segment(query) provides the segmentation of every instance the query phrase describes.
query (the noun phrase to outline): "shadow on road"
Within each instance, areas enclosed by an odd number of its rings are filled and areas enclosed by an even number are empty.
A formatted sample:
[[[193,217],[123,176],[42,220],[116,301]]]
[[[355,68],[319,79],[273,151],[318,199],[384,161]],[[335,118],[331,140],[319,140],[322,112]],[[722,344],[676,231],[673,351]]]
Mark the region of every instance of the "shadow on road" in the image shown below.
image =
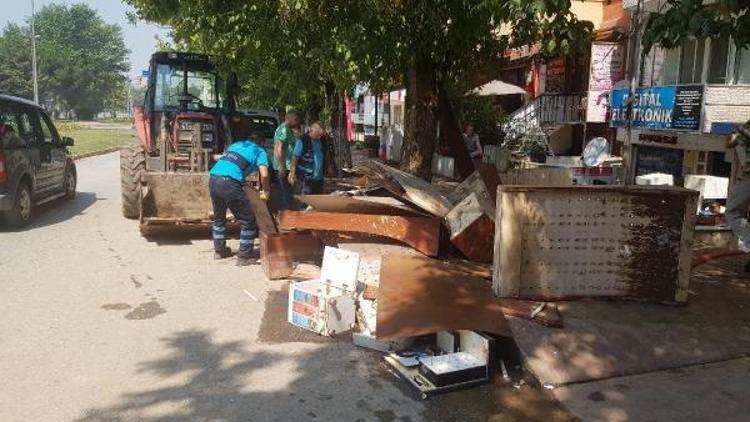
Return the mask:
[[[344,347],[334,344],[294,352],[282,349],[248,351],[245,341],[216,342],[210,331],[192,329],[175,333],[161,340],[168,351],[168,357],[141,363],[137,372],[156,375],[168,385],[161,387],[144,386],[137,391],[123,394],[116,405],[87,409],[77,422],[141,421],[146,422],[186,420],[255,421],[343,420],[380,421],[449,421],[526,420],[571,421],[571,417],[541,391],[532,389],[527,385],[520,389],[505,385],[488,385],[420,401],[405,385],[386,370],[377,353]]]
[[[138,391],[122,395],[120,403],[113,406],[87,410],[78,422],[125,421],[216,420],[227,421],[275,420],[282,421],[311,420],[355,420],[345,415],[360,414],[368,420],[414,420],[407,416],[400,419],[397,408],[407,406],[410,402],[401,398],[392,401],[376,398],[373,389],[383,389],[378,377],[390,376],[377,368],[376,362],[366,362],[360,365],[373,370],[363,374],[355,368],[363,356],[370,361],[368,355],[351,350],[323,348],[296,354],[287,352],[278,354],[267,351],[248,352],[244,341],[215,342],[210,331],[195,329],[176,333],[162,340],[170,352],[166,358],[141,363],[138,371],[154,374],[166,380],[176,376],[187,381],[156,388],[144,387]],[[331,365],[339,365],[336,372],[351,371],[354,377],[364,377],[354,381],[341,379],[325,370]],[[351,389],[359,382],[363,385],[361,397]]]
[[[84,214],[87,209],[95,203],[99,201],[107,200],[107,198],[99,198],[94,192],[78,192],[74,200],[70,201],[62,198],[42,205],[35,208],[30,224],[24,227],[20,227],[16,228],[8,226],[5,222],[0,223],[0,233],[5,232],[23,232],[64,222],[74,218],[79,215]]]

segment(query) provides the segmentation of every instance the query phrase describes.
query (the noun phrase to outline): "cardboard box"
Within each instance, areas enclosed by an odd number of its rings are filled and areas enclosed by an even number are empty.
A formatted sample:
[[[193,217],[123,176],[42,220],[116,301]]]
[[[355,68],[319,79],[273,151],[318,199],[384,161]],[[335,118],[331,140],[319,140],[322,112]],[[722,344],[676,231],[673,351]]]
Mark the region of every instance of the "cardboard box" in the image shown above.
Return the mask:
[[[320,280],[307,280],[291,284],[289,289],[288,322],[299,327],[325,336],[329,336],[350,330],[354,326],[356,315],[355,296],[357,276],[359,265],[359,254],[331,247],[325,247],[321,271]]]

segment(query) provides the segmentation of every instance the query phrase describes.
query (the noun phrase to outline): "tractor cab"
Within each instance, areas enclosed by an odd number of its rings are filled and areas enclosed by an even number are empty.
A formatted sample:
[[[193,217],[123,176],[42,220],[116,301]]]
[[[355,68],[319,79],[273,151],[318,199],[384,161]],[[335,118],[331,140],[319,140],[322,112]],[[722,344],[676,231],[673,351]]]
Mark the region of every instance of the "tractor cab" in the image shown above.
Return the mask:
[[[235,109],[234,88],[236,79],[230,76],[228,84],[219,77],[210,58],[202,54],[171,52],[156,52],[151,58],[147,93],[144,107],[136,112],[136,125],[139,129],[139,136],[146,152],[146,166],[149,171],[188,172],[207,172],[215,161],[215,156],[222,153],[230,138],[227,117]]]

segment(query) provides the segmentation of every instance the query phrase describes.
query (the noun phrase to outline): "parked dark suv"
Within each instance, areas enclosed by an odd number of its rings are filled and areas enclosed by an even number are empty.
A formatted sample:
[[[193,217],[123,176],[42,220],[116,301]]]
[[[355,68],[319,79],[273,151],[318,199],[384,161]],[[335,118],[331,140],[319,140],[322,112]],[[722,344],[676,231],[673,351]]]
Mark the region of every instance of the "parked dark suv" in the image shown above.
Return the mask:
[[[43,109],[29,101],[10,96],[0,95],[0,213],[8,224],[20,226],[29,222],[35,206],[62,197],[74,199],[76,190],[76,167],[66,147],[73,146],[73,140],[66,137],[60,137],[54,125]]]

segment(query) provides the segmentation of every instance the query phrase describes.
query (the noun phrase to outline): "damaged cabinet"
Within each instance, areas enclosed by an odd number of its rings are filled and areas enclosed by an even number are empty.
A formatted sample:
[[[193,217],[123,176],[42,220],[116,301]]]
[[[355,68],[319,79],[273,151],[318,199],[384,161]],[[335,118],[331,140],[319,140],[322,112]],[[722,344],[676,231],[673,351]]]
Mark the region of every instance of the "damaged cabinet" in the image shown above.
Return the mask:
[[[681,303],[687,300],[698,192],[680,188],[666,187],[604,186],[557,187],[500,186],[498,190],[494,258],[493,290],[498,297],[548,300],[593,297],[633,298],[663,302]]]

